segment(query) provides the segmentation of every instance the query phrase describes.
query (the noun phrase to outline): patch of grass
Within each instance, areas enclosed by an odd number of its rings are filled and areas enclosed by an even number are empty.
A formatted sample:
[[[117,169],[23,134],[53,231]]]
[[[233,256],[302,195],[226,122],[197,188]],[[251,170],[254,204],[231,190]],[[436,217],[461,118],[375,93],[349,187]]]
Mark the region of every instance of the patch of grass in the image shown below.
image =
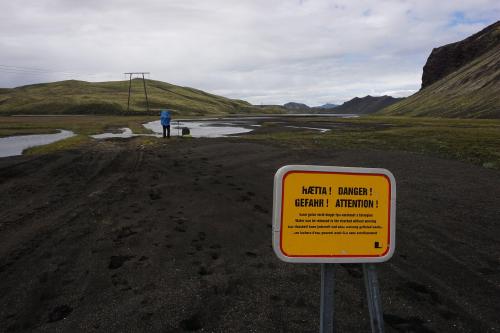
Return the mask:
[[[245,137],[257,140],[270,140],[299,149],[304,149],[318,147],[335,148],[389,150],[407,151],[439,157],[464,161],[490,168],[500,169],[500,120],[479,120],[389,117],[362,117],[355,119],[328,119],[324,118],[314,121],[324,122],[325,126],[334,124],[343,126],[334,126],[332,130],[323,134],[316,132],[280,132],[256,135],[248,135]]]
[[[78,135],[46,145],[38,146],[29,148],[23,151],[23,154],[30,155],[34,155],[50,153],[58,151],[77,148],[78,147],[89,143],[92,139],[87,136],[83,135]]]

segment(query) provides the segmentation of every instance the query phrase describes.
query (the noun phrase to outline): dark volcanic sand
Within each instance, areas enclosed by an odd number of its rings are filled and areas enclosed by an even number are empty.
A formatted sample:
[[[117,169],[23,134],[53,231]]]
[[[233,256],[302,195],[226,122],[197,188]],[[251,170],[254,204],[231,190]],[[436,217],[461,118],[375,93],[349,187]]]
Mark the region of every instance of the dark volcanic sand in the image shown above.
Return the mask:
[[[319,265],[287,264],[276,259],[271,247],[271,220],[273,176],[276,169],[285,164],[318,164],[348,166],[385,167],[393,172],[397,181],[397,248],[393,259],[378,266],[387,332],[491,332],[500,330],[500,275],[499,262],[500,172],[463,163],[398,152],[356,151],[298,151],[267,143],[256,143],[239,139],[202,139],[165,141],[154,147],[141,145],[141,139],[102,141],[89,148],[35,157],[24,156],[0,159],[0,331],[131,331],[170,332],[189,331],[218,332],[317,332],[319,324]],[[338,265],[336,292],[337,326],[340,332],[370,332],[360,265]]]

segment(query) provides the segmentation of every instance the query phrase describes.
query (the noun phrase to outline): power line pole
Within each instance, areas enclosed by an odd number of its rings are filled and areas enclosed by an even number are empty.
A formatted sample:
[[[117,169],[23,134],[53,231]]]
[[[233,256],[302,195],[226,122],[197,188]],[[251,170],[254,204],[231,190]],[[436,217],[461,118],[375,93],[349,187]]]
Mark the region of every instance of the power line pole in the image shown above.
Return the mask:
[[[149,104],[146,86],[144,74],[150,74],[150,72],[128,72],[123,74],[128,75],[129,75],[129,83],[128,98],[127,111],[129,111],[130,101],[131,92],[132,76],[135,75],[142,75],[142,77],[144,89],[146,99],[147,111],[149,111]]]
[[[128,93],[128,97],[127,112],[129,111],[130,100],[131,90],[132,77],[132,73],[128,73],[130,74],[129,85]]]
[[[144,72],[142,75],[143,81],[144,90],[145,94],[147,107],[147,111],[149,111],[149,106],[148,97],[147,93],[145,80],[144,76]]]

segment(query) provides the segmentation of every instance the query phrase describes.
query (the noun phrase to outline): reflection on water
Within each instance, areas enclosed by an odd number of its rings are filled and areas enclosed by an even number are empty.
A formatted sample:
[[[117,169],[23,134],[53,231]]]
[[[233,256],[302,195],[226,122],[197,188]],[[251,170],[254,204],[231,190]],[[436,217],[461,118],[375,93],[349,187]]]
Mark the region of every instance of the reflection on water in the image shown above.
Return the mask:
[[[234,134],[248,133],[253,129],[241,127],[229,122],[194,122],[176,121],[172,121],[171,126],[171,136],[180,136],[182,133],[182,128],[185,127],[189,128],[191,137],[222,137]],[[143,125],[144,127],[162,135],[163,129],[159,120],[147,123]]]
[[[0,138],[0,157],[5,157],[10,156],[21,155],[23,151],[28,148],[48,144],[64,139],[71,137],[75,135],[72,131],[60,130],[60,132],[55,134],[28,135],[22,136],[15,136]]]
[[[240,127],[232,123],[207,121],[199,122],[173,121],[171,124],[171,136],[181,136],[182,132],[182,128],[187,127],[190,131],[190,135],[193,137],[220,137],[235,134],[250,132],[252,129]],[[136,136],[152,136],[161,137],[163,133],[163,129],[161,125],[160,121],[153,121],[142,125],[146,128],[151,130],[156,134],[134,134],[130,128],[121,128],[122,133],[104,133],[95,135],[91,135],[91,137],[96,139],[117,138],[128,138]]]

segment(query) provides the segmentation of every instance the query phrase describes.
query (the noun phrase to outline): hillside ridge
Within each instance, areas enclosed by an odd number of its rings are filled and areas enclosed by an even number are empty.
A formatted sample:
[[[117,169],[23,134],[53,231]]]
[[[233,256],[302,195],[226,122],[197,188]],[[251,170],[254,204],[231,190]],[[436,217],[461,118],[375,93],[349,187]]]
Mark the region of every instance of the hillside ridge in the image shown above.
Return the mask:
[[[0,90],[0,114],[121,114],[127,111],[129,80],[119,81],[91,82],[74,80],[32,84],[9,89],[5,88]],[[171,109],[174,114],[191,115],[234,114],[260,112],[280,112],[273,108],[260,109],[243,100],[231,99],[206,92],[195,88],[178,86],[170,83],[147,79],[146,83],[149,107],[152,112],[165,108]],[[147,106],[142,79],[132,79],[129,113],[145,113]]]

